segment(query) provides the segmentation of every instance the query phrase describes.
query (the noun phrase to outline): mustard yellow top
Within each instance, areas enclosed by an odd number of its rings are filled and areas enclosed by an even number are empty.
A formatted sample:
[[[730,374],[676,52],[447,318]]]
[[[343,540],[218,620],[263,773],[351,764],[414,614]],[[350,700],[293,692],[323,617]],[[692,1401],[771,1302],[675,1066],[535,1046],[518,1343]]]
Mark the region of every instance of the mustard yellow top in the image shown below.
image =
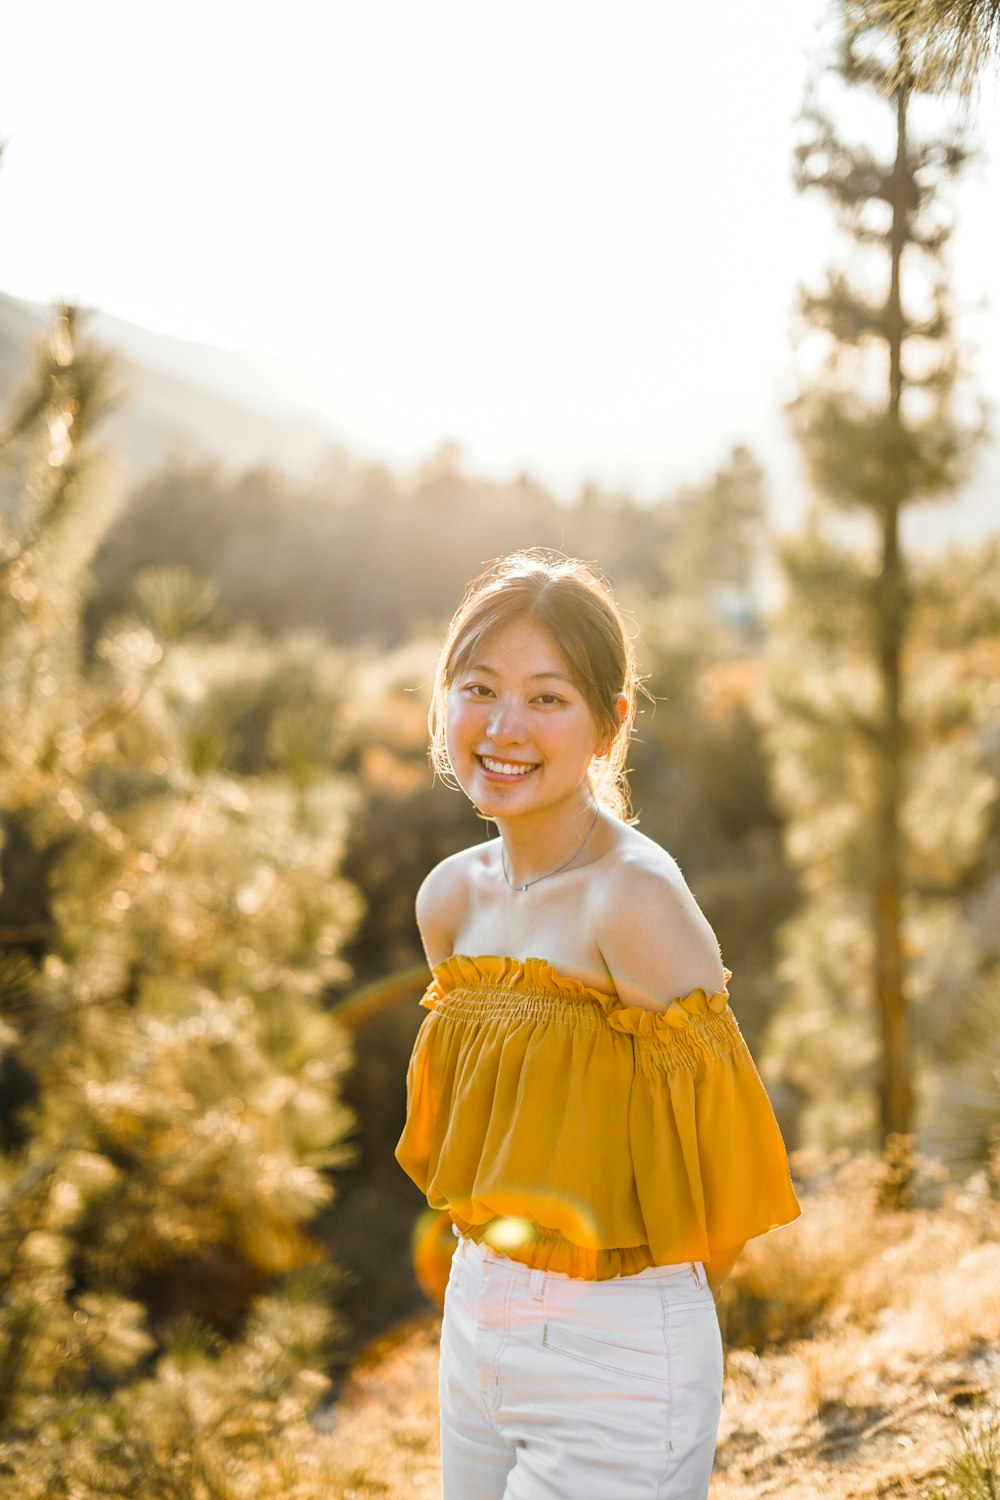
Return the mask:
[[[595,1281],[633,1274],[649,1266],[702,1259],[795,1219],[800,1211],[790,1179],[786,1153],[769,1101],[728,1002],[728,991],[694,990],[658,1013],[625,1003],[558,972],[542,959],[455,955],[433,968],[433,979],[419,1003],[428,1010],[416,1038],[406,1076],[407,1116],[394,1156],[436,1209],[447,1211],[460,1232],[528,1265]]]

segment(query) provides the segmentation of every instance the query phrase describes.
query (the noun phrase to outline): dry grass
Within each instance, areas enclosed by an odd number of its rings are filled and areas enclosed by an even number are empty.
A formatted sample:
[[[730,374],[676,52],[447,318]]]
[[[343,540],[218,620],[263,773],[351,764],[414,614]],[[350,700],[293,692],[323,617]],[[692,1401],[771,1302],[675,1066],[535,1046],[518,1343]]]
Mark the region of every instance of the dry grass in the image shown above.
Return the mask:
[[[996,1178],[985,1174],[962,1186],[951,1186],[928,1164],[921,1166],[917,1186],[918,1207],[904,1213],[878,1212],[881,1169],[873,1160],[814,1163],[798,1160],[804,1212],[798,1224],[750,1244],[726,1290],[721,1314],[727,1341],[725,1397],[711,1500],[868,1500],[878,1496],[914,1500],[975,1500],[1000,1494],[1000,1473],[983,1479],[985,1460],[966,1460],[971,1478],[961,1478],[962,1455],[978,1441],[987,1454],[1000,1402],[1000,1209]],[[324,1477],[326,1500],[439,1500],[436,1394],[439,1320],[430,1313],[382,1341],[356,1369],[331,1416],[331,1430],[312,1435],[310,1458]]]
[[[327,1490],[326,1500],[433,1500],[440,1500],[441,1493],[437,1393],[440,1317],[430,1312],[399,1329],[395,1338],[382,1339],[356,1368],[331,1415],[333,1428],[316,1439],[316,1449],[328,1471],[339,1470],[345,1475],[344,1488]]]
[[[724,1297],[722,1322],[728,1339],[744,1343],[754,1327],[759,1335],[757,1348],[730,1348],[713,1500],[763,1500],[764,1496],[805,1497],[934,1496],[963,1435],[957,1419],[980,1404],[1000,1410],[1000,1215],[996,1178],[984,1173],[961,1186],[949,1184],[932,1164],[918,1164],[915,1208],[907,1212],[880,1213],[881,1166],[869,1158],[842,1163],[797,1164],[806,1181],[802,1220],[749,1246]]]

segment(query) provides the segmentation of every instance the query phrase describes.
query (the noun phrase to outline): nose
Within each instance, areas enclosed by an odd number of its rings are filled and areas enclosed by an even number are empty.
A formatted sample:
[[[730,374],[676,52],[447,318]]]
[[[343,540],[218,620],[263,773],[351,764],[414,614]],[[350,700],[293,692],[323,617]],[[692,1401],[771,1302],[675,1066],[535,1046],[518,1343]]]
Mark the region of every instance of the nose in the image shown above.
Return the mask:
[[[519,705],[506,699],[497,699],[487,722],[487,734],[496,745],[522,743],[526,737],[523,718]]]

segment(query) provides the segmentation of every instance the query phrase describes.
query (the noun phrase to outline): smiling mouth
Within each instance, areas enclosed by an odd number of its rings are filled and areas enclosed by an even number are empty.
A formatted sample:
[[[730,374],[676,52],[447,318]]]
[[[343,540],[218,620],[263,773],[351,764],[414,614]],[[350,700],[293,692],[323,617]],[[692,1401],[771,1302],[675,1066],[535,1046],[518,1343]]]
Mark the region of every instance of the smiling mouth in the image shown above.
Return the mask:
[[[507,761],[488,756],[478,755],[476,758],[485,769],[492,774],[505,776],[511,779],[518,779],[537,769],[540,763],[528,763]]]

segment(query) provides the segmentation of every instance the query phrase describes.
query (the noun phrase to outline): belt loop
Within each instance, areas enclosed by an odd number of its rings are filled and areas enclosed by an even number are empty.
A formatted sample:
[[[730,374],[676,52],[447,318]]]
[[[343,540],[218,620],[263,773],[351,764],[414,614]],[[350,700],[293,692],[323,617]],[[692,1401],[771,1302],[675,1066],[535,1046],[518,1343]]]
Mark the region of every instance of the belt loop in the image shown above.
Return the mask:
[[[695,1285],[700,1289],[704,1288],[706,1281],[704,1275],[704,1268],[700,1262],[691,1262],[691,1269]]]
[[[530,1277],[530,1289],[533,1300],[543,1301],[543,1292],[546,1272],[542,1269],[532,1269]]]

